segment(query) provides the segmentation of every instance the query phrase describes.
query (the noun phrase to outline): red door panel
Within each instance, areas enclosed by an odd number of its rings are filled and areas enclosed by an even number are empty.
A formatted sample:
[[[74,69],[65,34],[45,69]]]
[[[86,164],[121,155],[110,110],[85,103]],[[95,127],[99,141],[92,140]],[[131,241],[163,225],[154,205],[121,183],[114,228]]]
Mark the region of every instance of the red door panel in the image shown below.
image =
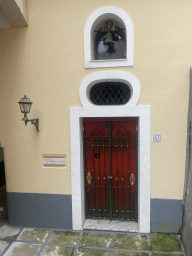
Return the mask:
[[[84,118],[83,124],[84,126],[84,136],[85,172],[85,184],[86,206],[86,214],[87,218],[92,218],[125,219],[136,219],[137,211],[137,155],[136,131],[137,129],[137,118]]]

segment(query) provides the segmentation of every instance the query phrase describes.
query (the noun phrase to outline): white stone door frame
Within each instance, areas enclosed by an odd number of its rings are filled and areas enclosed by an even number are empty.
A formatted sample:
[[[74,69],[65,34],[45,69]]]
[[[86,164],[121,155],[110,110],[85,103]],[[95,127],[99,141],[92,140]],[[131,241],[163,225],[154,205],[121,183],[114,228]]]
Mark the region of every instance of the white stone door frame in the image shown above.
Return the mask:
[[[70,122],[71,144],[71,168],[72,190],[72,214],[73,230],[82,230],[83,225],[85,218],[85,209],[84,188],[83,147],[83,117],[138,117],[138,220],[139,232],[144,233],[150,233],[150,106],[122,106],[120,107],[114,107],[110,108],[104,107],[94,108],[92,109],[84,107],[74,107],[70,108]]]

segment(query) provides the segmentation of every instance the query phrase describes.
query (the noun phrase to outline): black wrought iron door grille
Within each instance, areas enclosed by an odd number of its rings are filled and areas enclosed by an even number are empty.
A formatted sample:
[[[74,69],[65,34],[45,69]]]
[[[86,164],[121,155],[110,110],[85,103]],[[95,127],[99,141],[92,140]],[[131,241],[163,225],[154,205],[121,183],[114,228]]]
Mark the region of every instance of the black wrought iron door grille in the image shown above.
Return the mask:
[[[137,167],[137,131],[135,132],[134,136],[127,131],[127,136],[111,136],[111,123],[109,120],[108,125],[108,136],[100,136],[98,133],[94,132],[89,136],[84,136],[84,152],[85,174],[85,217],[88,218],[119,220],[131,220],[138,221],[138,202]],[[136,166],[136,173],[130,175],[130,171],[132,158],[134,159]]]

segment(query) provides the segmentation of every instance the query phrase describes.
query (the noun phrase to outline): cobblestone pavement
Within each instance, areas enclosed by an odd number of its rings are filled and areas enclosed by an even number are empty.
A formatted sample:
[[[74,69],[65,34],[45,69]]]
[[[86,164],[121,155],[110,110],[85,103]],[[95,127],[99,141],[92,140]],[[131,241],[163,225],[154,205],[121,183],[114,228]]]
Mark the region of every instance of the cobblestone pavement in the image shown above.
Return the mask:
[[[23,228],[17,227],[11,227],[5,222],[0,228],[0,256],[64,256],[62,255],[70,256],[146,256],[165,256],[181,255],[186,256],[179,236],[178,234],[155,233],[145,234],[122,232],[117,232],[113,231],[109,232],[105,231],[91,231],[89,230],[77,231],[46,229]]]

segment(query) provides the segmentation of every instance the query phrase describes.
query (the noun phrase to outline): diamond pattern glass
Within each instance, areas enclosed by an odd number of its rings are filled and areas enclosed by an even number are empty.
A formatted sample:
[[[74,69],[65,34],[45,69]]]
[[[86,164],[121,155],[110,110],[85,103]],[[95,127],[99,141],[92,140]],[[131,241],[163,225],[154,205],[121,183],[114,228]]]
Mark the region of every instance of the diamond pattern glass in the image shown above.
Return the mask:
[[[128,85],[125,84],[120,82],[100,82],[102,83],[98,83],[93,86],[90,91],[90,100],[96,105],[122,105],[126,104],[129,100],[131,95],[131,91]]]

